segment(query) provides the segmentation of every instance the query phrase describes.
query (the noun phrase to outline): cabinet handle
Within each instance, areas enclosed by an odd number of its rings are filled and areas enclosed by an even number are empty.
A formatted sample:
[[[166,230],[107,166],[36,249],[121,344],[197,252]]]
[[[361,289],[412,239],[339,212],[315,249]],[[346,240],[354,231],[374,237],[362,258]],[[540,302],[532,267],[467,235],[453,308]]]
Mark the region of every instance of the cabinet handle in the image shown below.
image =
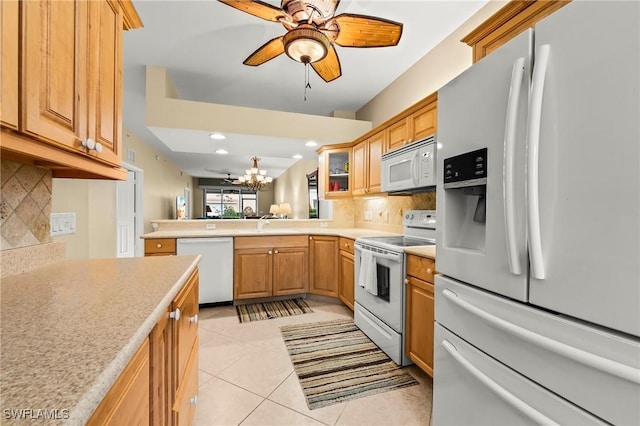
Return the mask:
[[[192,323],[193,323],[197,324],[199,320],[197,313],[195,316],[189,318],[189,322]]]
[[[181,315],[180,309],[178,308],[176,308],[176,310],[170,313],[169,316],[172,319],[179,320]]]
[[[161,248],[162,246],[163,245],[159,243],[155,246],[158,248]]]
[[[278,254],[280,252],[277,250],[275,250],[275,254]]]
[[[102,153],[103,149],[103,147],[101,143],[97,142],[95,146],[95,150],[99,153]]]
[[[272,250],[269,250],[268,253],[270,256],[272,254]]]
[[[433,272],[431,268],[429,268],[426,270],[427,274],[432,274]]]
[[[88,148],[90,150],[94,149],[96,145],[95,141],[93,139],[89,138],[88,139],[81,141],[81,145],[84,147]]]
[[[409,279],[407,278],[405,278],[404,281],[405,284],[409,284]]]
[[[313,240],[313,237],[311,236],[310,235],[309,240]]]
[[[197,405],[198,400],[198,396],[196,395],[191,398],[190,397],[189,403],[193,405]]]
[[[347,247],[348,249],[349,245],[348,243],[347,243],[345,243],[345,247]]]

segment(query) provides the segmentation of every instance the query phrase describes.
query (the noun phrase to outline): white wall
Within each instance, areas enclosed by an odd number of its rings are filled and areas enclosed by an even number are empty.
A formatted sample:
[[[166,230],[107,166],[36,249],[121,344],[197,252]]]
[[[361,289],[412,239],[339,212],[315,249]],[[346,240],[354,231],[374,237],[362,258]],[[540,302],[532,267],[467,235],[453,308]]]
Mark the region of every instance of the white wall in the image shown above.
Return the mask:
[[[459,41],[497,11],[508,2],[503,0],[498,1],[494,0],[488,3],[468,20],[422,58],[414,65],[383,90],[357,112],[356,117],[360,120],[372,121],[374,127],[382,123],[420,100],[433,93],[467,68],[472,64],[472,48]]]

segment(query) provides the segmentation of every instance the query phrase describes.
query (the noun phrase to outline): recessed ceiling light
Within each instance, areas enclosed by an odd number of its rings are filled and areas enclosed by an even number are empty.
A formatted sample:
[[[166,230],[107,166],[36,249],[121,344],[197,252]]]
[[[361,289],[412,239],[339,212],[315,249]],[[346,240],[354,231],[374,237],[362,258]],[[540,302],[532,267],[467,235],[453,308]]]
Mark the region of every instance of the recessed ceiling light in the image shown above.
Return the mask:
[[[210,133],[210,138],[213,139],[217,140],[221,140],[226,138],[223,134],[219,133],[212,133],[211,135]]]
[[[310,147],[317,146],[317,143],[313,141],[309,141],[305,143],[305,145]]]
[[[296,154],[294,155],[293,156],[294,159],[299,159],[303,158],[302,155],[298,154]]]
[[[225,150],[223,149],[219,149],[215,151],[218,154],[225,155],[223,154],[227,154],[229,153]]]

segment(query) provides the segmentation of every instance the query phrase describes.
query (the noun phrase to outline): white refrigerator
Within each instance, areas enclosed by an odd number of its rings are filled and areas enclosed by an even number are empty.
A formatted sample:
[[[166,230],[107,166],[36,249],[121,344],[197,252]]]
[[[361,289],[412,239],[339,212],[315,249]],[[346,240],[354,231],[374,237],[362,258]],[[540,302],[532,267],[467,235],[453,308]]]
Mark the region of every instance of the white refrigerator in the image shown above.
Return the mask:
[[[438,92],[437,267],[440,273],[435,280],[435,345],[433,425],[597,424],[640,425],[640,3],[636,1],[587,1],[575,0],[472,66]]]

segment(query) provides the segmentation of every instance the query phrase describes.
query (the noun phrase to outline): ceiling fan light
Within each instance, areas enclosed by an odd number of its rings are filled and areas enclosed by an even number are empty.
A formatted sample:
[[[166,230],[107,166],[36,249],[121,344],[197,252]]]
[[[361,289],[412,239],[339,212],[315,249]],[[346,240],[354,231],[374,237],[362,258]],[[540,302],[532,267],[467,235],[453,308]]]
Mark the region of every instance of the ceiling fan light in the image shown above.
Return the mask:
[[[283,39],[285,51],[290,58],[299,62],[306,63],[312,63],[323,59],[327,54],[330,42],[328,38],[321,32],[313,28],[304,27],[294,29],[288,32]]]

